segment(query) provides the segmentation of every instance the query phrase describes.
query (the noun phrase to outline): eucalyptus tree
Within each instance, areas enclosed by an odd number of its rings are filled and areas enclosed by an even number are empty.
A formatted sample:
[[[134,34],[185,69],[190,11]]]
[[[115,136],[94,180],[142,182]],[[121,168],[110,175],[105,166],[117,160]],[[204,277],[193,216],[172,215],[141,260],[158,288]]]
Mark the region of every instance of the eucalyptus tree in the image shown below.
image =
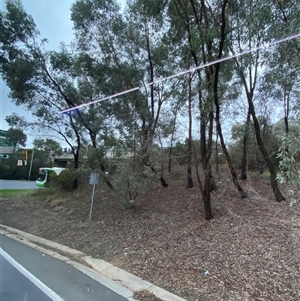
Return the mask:
[[[6,10],[0,12],[1,41],[0,39],[1,51],[1,73],[3,78],[10,89],[10,97],[15,104],[24,106],[38,118],[38,122],[34,124],[37,130],[47,126],[48,131],[54,124],[59,124],[60,130],[55,132],[67,137],[66,130],[69,134],[72,129],[77,137],[77,143],[76,148],[79,152],[80,142],[79,129],[75,127],[72,116],[69,123],[62,131],[60,123],[61,118],[58,113],[67,106],[72,106],[74,105],[68,97],[63,87],[64,81],[62,78],[56,78],[52,73],[55,68],[50,61],[51,55],[43,50],[42,45],[38,47],[38,31],[31,16],[27,14],[20,2],[7,1],[6,6]],[[76,153],[74,155],[76,160]]]
[[[274,163],[268,151],[262,138],[259,121],[257,117],[254,101],[257,94],[258,83],[261,77],[261,73],[260,66],[264,65],[264,50],[259,49],[269,40],[269,30],[272,23],[273,14],[272,7],[265,2],[253,0],[247,0],[241,5],[237,2],[229,8],[231,16],[230,21],[233,29],[230,34],[231,46],[231,53],[234,54],[242,52],[246,49],[256,48],[253,52],[234,58],[236,73],[244,88],[250,114],[252,118],[255,130],[257,142],[261,153],[269,169],[271,180],[271,186],[277,201],[281,201],[285,199],[281,193],[277,183]],[[247,118],[246,125],[248,124],[250,118]],[[244,139],[245,143],[248,140]]]
[[[279,111],[284,120],[286,135],[289,131],[289,119],[295,114],[295,110],[299,93],[300,85],[299,70],[300,72],[299,54],[300,46],[299,39],[293,39],[278,45],[272,53],[271,52],[269,58],[266,62],[267,69],[260,87],[260,92],[265,98],[270,97],[273,103],[276,102]],[[274,1],[272,6],[273,18],[269,30],[269,35],[274,39],[292,35],[298,33],[300,22],[298,14],[299,10],[299,5],[298,1]]]
[[[285,134],[279,135],[281,141],[281,145],[278,156],[279,161],[280,173],[276,176],[282,184],[287,182],[298,189],[299,185],[299,166],[297,162],[300,139],[298,133],[293,130],[298,127],[299,113],[299,102],[300,84],[299,80],[300,62],[299,57],[300,44],[299,38],[286,41],[278,45],[272,54],[271,59],[267,61],[270,71],[266,74],[264,85],[262,85],[262,93],[265,91],[270,92],[272,99],[278,103],[278,107],[283,118],[285,126]],[[300,20],[299,19],[299,1],[272,1],[273,15],[273,22],[270,27],[270,34],[275,39],[293,35],[299,33]],[[293,189],[290,189],[288,193],[294,203]],[[280,125],[279,121],[276,125]]]
[[[134,88],[134,91],[129,94],[117,97],[109,101],[114,108],[115,120],[119,134],[128,142],[128,146],[134,146],[135,153],[140,157],[142,165],[150,167],[154,172],[158,173],[152,160],[150,151],[154,141],[158,127],[161,123],[160,115],[176,84],[176,81],[166,84],[159,79],[167,74],[168,56],[168,49],[163,42],[164,18],[164,5],[162,1],[156,1],[154,5],[144,1],[128,1],[126,9],[122,16],[117,2],[112,1],[80,0],[75,2],[72,8],[72,18],[75,30],[78,34],[78,49],[86,52],[94,59],[96,66],[105,65],[106,72],[102,75],[106,88],[105,93],[110,94]],[[162,174],[160,180],[163,186],[168,186]]]
[[[73,49],[72,45],[68,46],[62,44],[59,51],[45,51],[42,46],[38,45],[38,32],[33,20],[24,10],[20,2],[7,2],[6,11],[1,12],[1,27],[3,34],[1,38],[1,72],[10,89],[10,95],[15,104],[26,106],[38,120],[32,126],[53,131],[69,144],[75,159],[75,168],[78,167],[80,150],[83,144],[91,144],[96,148],[98,143],[106,134],[107,124],[103,117],[104,105],[92,105],[83,110],[73,108],[102,95],[100,90],[102,87],[98,81],[99,77],[92,77],[93,72],[101,73],[101,67],[94,68],[93,62],[89,56],[81,53],[76,53]],[[104,167],[101,162],[102,158],[99,158],[100,166],[103,171]],[[60,114],[64,110],[66,114]],[[108,180],[107,184],[112,187]]]
[[[187,49],[185,53],[185,57],[189,57],[193,60],[188,62],[190,67],[197,66],[202,62],[205,44],[200,34],[200,28],[202,28],[202,14],[196,11],[195,3],[193,1],[177,0],[173,0],[169,2],[169,7],[168,7],[172,25],[169,31],[169,34],[174,36],[174,38],[178,43],[182,44],[182,49]],[[204,189],[199,174],[198,168],[196,168],[198,180],[204,203],[206,220],[213,218],[210,202],[210,191],[211,169],[210,163],[212,139],[213,115],[213,105],[211,99],[210,100],[211,93],[206,93],[201,90],[205,87],[204,81],[205,73],[198,69],[196,72],[197,78],[196,84],[197,90],[197,100],[200,111],[200,120],[201,124],[200,129],[200,135],[202,167],[205,175],[205,180]],[[206,140],[207,130],[207,124],[209,124],[208,145]],[[209,90],[206,86],[206,91]],[[197,154],[196,149],[194,154]]]
[[[27,140],[27,136],[24,132],[27,123],[25,119],[25,118],[20,116],[15,113],[5,117],[5,121],[9,126],[9,128],[6,133],[7,139],[11,144],[13,146],[13,150],[15,153],[19,146],[21,146],[25,147]]]
[[[210,197],[212,170],[211,165],[213,130],[213,123],[215,118],[217,125],[218,136],[220,137],[222,149],[225,155],[232,174],[232,178],[242,197],[247,196],[238,182],[236,173],[227,150],[222,132],[220,107],[221,109],[221,100],[225,93],[226,89],[226,81],[230,80],[231,74],[224,68],[224,64],[217,63],[213,65],[209,63],[221,58],[226,47],[226,42],[227,34],[230,29],[227,20],[227,13],[228,1],[217,2],[211,1],[198,1],[173,0],[169,2],[169,12],[172,21],[173,27],[171,27],[170,34],[175,33],[176,36],[180,36],[182,44],[187,46],[188,54],[193,61],[191,68],[196,67],[202,64],[205,66],[201,69],[197,68],[195,72],[197,78],[198,102],[198,106],[200,110],[200,136],[202,167],[205,175],[204,186],[200,183],[204,203],[206,219],[213,218],[210,203]]]

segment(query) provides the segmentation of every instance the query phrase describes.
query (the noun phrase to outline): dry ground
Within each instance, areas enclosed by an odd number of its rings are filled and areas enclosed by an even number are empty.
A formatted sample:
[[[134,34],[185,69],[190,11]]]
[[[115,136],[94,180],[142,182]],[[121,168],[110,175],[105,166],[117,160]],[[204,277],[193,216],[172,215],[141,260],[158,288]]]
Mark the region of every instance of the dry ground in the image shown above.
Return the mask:
[[[1,200],[1,223],[66,245],[84,252],[89,255],[106,260],[190,301],[246,300],[295,301],[300,299],[300,205],[289,206],[288,202],[276,203],[269,187],[269,180],[255,177],[243,184],[249,195],[248,199],[240,199],[230,180],[223,175],[218,191],[212,193],[212,204],[214,219],[208,222],[204,219],[201,199],[198,188],[186,189],[183,181],[175,180],[166,188],[155,186],[149,194],[140,195],[138,208],[126,210],[119,203],[117,193],[102,185],[96,188],[95,203],[92,222],[88,221],[92,187],[82,187],[78,190],[60,197],[40,194],[26,199],[10,200]]]

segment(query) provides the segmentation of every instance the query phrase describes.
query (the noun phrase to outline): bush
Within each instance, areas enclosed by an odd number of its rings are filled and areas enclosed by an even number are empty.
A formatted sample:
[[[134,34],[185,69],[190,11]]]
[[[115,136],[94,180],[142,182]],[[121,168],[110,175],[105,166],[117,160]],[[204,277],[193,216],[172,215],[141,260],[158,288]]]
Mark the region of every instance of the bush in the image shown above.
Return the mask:
[[[150,171],[148,167],[144,167],[144,170],[141,172],[134,172],[129,164],[123,163],[119,163],[116,174],[117,174],[113,182],[114,185],[118,191],[120,196],[120,200],[125,208],[132,208],[136,207],[136,201],[139,194],[148,191],[151,187],[152,182],[153,178],[153,172]]]
[[[73,184],[76,179],[78,176],[76,171],[74,170],[63,170],[58,176],[54,173],[53,172],[50,176],[50,186],[55,187],[57,187],[65,191],[71,191],[73,188]]]

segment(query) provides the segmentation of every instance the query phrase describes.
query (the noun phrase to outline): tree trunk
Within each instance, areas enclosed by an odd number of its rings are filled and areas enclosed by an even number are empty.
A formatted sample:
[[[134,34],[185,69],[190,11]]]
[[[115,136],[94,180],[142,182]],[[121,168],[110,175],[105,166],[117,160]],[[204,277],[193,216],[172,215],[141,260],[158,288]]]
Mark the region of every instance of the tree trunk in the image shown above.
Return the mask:
[[[245,126],[245,131],[243,139],[243,149],[241,165],[241,180],[246,180],[247,178],[247,164],[248,166],[247,158],[247,145],[249,133],[250,115],[250,110],[248,110],[246,123]]]
[[[74,155],[74,168],[76,171],[79,167],[79,152],[77,149]],[[75,176],[77,177],[73,180],[72,189],[77,189],[78,187],[78,176]]]
[[[168,169],[169,173],[171,173],[172,167],[172,156],[173,142],[171,137],[171,142],[169,150],[168,161]]]
[[[213,218],[213,216],[211,208],[211,196],[210,198],[211,190],[211,175],[212,177],[210,160],[211,156],[212,139],[213,125],[213,114],[214,113],[210,112],[209,117],[209,131],[207,147],[207,149],[205,144],[205,150],[204,147],[204,143],[202,143],[202,160],[203,168],[205,175],[204,194],[203,192],[204,198],[205,219],[209,220]]]
[[[234,184],[237,188],[242,198],[248,197],[238,182],[236,173],[232,162],[226,147],[223,136],[222,131],[220,120],[220,108],[218,90],[220,63],[215,63],[214,84],[213,88],[214,94],[214,101],[216,109],[216,125],[218,134],[220,139],[222,150],[227,160],[228,165],[230,169],[232,178]],[[219,48],[218,58],[219,60],[222,56],[225,38],[226,17],[225,12],[228,1],[224,0],[222,7],[221,40],[220,38]]]
[[[247,97],[250,111],[252,116],[256,136],[258,145],[262,155],[268,167],[270,173],[271,181],[271,186],[273,190],[275,197],[278,202],[284,201],[285,199],[280,190],[278,186],[277,180],[276,177],[276,173],[273,162],[272,161],[271,156],[269,156],[268,152],[264,144],[261,136],[259,123],[255,113],[254,106],[251,95],[248,93]]]
[[[77,170],[79,166],[79,153],[77,149],[76,152],[72,155],[74,155],[74,169]],[[77,177],[73,180],[72,189],[77,189],[78,187],[78,176],[75,176]]]
[[[218,148],[218,133],[216,130],[216,137],[215,152],[215,156],[216,172],[219,177],[219,156],[218,151],[219,153]]]
[[[188,105],[189,122],[188,131],[188,146],[187,153],[188,157],[187,172],[187,188],[193,188],[194,186],[192,175],[192,93],[191,88],[192,76],[190,76],[188,85],[189,85]]]
[[[175,114],[172,128],[171,139],[169,151],[168,160],[168,169],[169,173],[171,172],[172,160],[172,153],[173,147],[174,135],[176,127],[176,122],[178,109],[178,105],[175,110]]]
[[[290,111],[290,94],[287,90],[287,88],[285,84],[284,91],[284,108],[285,118],[284,116],[285,130],[286,134],[288,134],[289,130],[289,124],[288,120]]]
[[[137,165],[136,160],[136,131],[134,131],[134,135],[133,148],[133,171],[135,174],[136,170],[136,163]]]

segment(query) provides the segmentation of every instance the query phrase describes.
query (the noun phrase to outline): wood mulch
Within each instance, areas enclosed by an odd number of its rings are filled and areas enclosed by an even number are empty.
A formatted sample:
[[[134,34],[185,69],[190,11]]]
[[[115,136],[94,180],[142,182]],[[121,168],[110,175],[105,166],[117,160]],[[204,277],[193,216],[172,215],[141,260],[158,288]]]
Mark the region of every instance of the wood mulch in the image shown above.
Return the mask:
[[[248,199],[240,199],[230,179],[224,175],[218,181],[218,190],[212,193],[212,204],[214,219],[208,221],[204,220],[203,206],[198,188],[186,189],[185,183],[179,180],[171,182],[168,188],[154,187],[149,192],[139,196],[137,208],[127,210],[123,208],[116,192],[102,185],[96,188],[93,216],[93,222],[88,221],[92,188],[83,187],[60,198],[55,195],[48,197],[42,195],[14,200],[1,199],[1,223],[63,244],[81,251],[96,258],[101,258],[190,301],[247,300],[295,301],[300,299],[300,208],[299,203],[291,207],[288,201],[279,203],[275,201],[267,179],[256,177],[241,185],[248,191]],[[140,292],[137,296],[146,301],[157,300],[146,292]]]

